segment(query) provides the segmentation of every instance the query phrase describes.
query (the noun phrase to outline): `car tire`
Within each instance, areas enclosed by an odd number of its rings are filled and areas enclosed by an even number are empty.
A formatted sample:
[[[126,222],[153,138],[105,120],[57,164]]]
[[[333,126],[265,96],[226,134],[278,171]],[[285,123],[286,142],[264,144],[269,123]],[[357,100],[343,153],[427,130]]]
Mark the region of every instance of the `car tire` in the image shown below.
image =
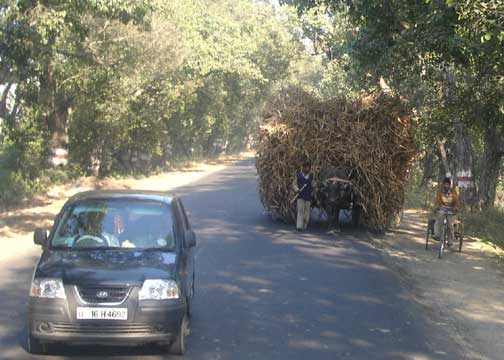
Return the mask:
[[[185,314],[183,318],[177,335],[171,345],[170,351],[172,354],[179,355],[184,355],[186,351],[186,336],[188,335],[189,331],[189,322],[187,314]]]
[[[186,299],[187,309],[187,315],[191,320],[192,316],[192,310],[193,300],[195,293],[195,275],[193,275],[192,285],[189,293]]]
[[[355,228],[359,227],[360,221],[360,207],[356,206],[355,205],[352,209],[352,226]]]
[[[192,289],[191,298],[191,299],[194,298],[195,294],[195,274],[193,273]]]
[[[29,353],[36,355],[43,355],[48,353],[48,348],[47,344],[43,343],[42,343],[37,339],[36,339],[30,334],[28,334],[27,339],[27,349]]]
[[[190,320],[192,317],[192,300],[190,296],[187,296],[186,299],[186,307],[187,305],[186,312],[187,316]]]

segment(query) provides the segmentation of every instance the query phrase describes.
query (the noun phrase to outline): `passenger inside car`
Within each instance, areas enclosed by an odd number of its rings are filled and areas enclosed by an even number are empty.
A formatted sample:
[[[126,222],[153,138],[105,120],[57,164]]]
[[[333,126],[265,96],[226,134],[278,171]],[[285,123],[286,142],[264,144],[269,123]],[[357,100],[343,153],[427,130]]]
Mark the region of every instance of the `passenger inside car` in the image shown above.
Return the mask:
[[[156,214],[152,215],[150,214],[138,217],[134,217],[130,222],[126,223],[124,227],[124,231],[121,235],[121,247],[127,247],[153,248],[166,246],[173,247],[174,243],[172,225],[165,217]]]
[[[106,206],[99,202],[89,202],[79,204],[68,210],[63,216],[62,226],[56,232],[54,244],[58,246],[82,248],[98,247],[123,248],[162,248],[166,247],[173,248],[175,244],[173,222],[167,209],[161,207],[139,206],[130,206],[126,207],[120,202],[112,202]]]

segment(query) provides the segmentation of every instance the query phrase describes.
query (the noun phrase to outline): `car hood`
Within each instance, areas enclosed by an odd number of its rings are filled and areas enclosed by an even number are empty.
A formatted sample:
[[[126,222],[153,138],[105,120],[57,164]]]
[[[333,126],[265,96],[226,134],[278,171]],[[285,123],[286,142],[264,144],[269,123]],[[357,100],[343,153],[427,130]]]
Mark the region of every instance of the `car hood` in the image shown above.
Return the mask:
[[[61,278],[65,284],[110,284],[142,284],[145,279],[175,279],[177,257],[175,253],[156,251],[112,250],[68,251],[62,250],[44,252],[39,261],[35,273],[36,278]]]

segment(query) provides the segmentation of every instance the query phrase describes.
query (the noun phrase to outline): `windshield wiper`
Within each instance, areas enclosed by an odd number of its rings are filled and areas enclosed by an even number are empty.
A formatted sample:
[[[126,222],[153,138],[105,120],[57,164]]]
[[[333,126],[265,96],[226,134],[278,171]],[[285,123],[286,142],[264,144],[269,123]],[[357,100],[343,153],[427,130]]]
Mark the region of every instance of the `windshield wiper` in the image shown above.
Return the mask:
[[[50,250],[67,250],[71,251],[75,250],[78,251],[84,251],[88,250],[92,251],[99,250],[107,250],[105,251],[114,250],[124,250],[143,251],[147,251],[151,252],[155,251],[170,252],[175,252],[175,249],[171,248],[163,247],[139,248],[129,247],[106,247],[102,246],[92,247],[82,247],[60,246],[52,246]]]
[[[71,250],[72,248],[71,246],[67,246],[60,245],[56,246],[51,246],[50,249],[53,250]]]
[[[152,247],[150,248],[139,248],[136,250],[143,251],[154,251],[171,252],[175,252],[175,249],[166,247]]]
[[[69,247],[60,246],[58,247],[52,247],[52,249],[58,250],[85,251],[90,250],[88,251],[103,250],[120,250],[125,248],[117,247],[107,247],[103,246],[89,247],[77,247],[79,246]]]

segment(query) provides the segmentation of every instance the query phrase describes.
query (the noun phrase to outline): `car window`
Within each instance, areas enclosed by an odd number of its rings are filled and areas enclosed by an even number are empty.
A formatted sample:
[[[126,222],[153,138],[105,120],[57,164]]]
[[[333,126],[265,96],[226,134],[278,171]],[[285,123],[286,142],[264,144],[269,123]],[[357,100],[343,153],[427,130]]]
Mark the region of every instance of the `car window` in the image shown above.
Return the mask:
[[[135,248],[139,249],[156,248],[175,249],[172,208],[168,205],[160,202],[137,200],[85,200],[72,205],[65,209],[58,223],[51,242],[53,247],[76,248],[93,248],[97,247],[110,248]]]

